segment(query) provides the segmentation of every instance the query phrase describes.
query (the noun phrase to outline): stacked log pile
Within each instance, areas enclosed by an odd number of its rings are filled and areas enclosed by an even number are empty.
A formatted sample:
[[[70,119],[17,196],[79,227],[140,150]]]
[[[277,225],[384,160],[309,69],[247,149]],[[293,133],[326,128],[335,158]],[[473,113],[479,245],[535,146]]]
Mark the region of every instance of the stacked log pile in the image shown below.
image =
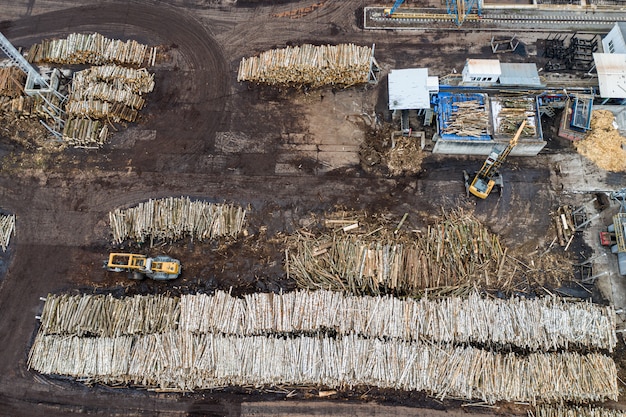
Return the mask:
[[[489,114],[485,106],[477,100],[470,100],[466,101],[458,101],[451,103],[454,109],[441,132],[447,134],[453,134],[461,136],[478,137],[488,134]]]
[[[180,298],[161,296],[137,296],[118,299],[108,295],[48,295],[41,316],[41,332],[45,334],[110,337],[159,333],[178,329],[196,334],[209,333],[248,336],[279,334],[322,334],[331,331],[340,336],[354,333],[366,338],[389,338],[410,341],[427,341],[516,347],[533,351],[562,349],[572,347],[588,347],[612,351],[616,344],[614,310],[589,303],[568,303],[555,298],[519,299],[504,300],[484,298],[474,291],[468,298],[450,297],[433,300],[398,299],[391,297],[357,297],[329,291],[301,291],[284,294],[258,293],[237,298],[219,290],[215,295],[184,295]]]
[[[126,68],[114,65],[92,67],[76,73],[73,78],[68,102],[66,106],[67,113],[78,118],[101,119],[108,119],[118,122],[124,121],[135,122],[139,116],[139,112],[145,104],[145,100],[142,95],[151,92],[155,86],[153,76],[145,68],[139,69]],[[80,137],[88,142],[90,138]],[[96,146],[100,142],[93,142]]]
[[[37,63],[78,64],[86,64],[99,65],[109,63],[113,63],[122,65],[139,66],[150,60],[155,53],[155,48],[150,48],[133,40],[124,41],[107,38],[98,33],[85,34],[79,33],[73,33],[64,39],[45,40],[39,44],[34,44],[30,49],[26,57],[30,62]]]
[[[73,77],[73,89],[77,85],[88,85],[92,83],[101,81],[109,84],[118,89],[126,89],[134,93],[143,94],[152,92],[154,88],[154,75],[144,68],[139,69],[124,67],[116,65],[103,65],[99,66],[93,66],[89,68],[75,73]]]
[[[240,64],[237,77],[238,81],[247,81],[272,85],[303,86],[319,87],[326,85],[335,85],[350,86],[368,81],[373,49],[350,44],[314,46],[309,44],[305,45],[271,50],[264,52],[258,57],[243,58]]]
[[[18,97],[23,95],[26,79],[26,74],[17,67],[4,67],[0,68],[0,96],[14,98]]]
[[[13,113],[17,118],[40,117],[48,117],[48,114],[44,112],[43,107],[44,102],[39,96],[20,96],[15,98],[5,97],[0,97],[0,107],[4,113]]]
[[[241,207],[229,204],[216,204],[199,201],[193,201],[188,197],[175,198],[171,197],[157,200],[151,200],[128,209],[118,209],[108,214],[114,242],[119,244],[128,239],[141,243],[148,241],[160,240],[175,241],[189,236],[193,239],[204,240],[227,236],[236,237],[242,230],[244,224],[246,211]]]
[[[62,134],[65,142],[74,147],[100,147],[105,143],[108,136],[108,126],[97,120],[93,120],[87,117],[76,116],[68,118],[65,123]]]
[[[341,234],[325,235],[317,238],[306,235],[298,236],[289,251],[289,259],[286,265],[289,276],[293,277],[301,288],[334,290],[373,295],[392,293],[398,295],[419,295],[426,289],[437,289],[476,285],[506,289],[510,283],[511,275],[505,272],[508,260],[497,236],[491,233],[472,215],[461,211],[455,211],[429,228],[417,238],[408,239],[394,234],[383,238]]]
[[[9,245],[11,236],[15,234],[15,215],[0,215],[0,246],[4,252]]]
[[[292,385],[318,384],[330,387],[348,387],[362,385],[408,390],[425,391],[440,398],[451,397],[481,400],[491,404],[500,401],[548,402],[616,400],[618,395],[616,364],[607,356],[595,353],[584,355],[570,352],[556,353],[533,353],[526,356],[496,353],[470,347],[366,338],[351,334],[340,338],[299,336],[293,338],[256,336],[246,337],[172,331],[142,336],[123,336],[119,338],[87,338],[38,334],[28,359],[28,367],[46,374],[69,375],[85,381],[112,384],[128,384],[182,391],[234,385]]]
[[[588,406],[584,407],[578,406],[551,406],[543,405],[535,408],[534,417],[626,417],[626,413],[624,411],[599,407]]]

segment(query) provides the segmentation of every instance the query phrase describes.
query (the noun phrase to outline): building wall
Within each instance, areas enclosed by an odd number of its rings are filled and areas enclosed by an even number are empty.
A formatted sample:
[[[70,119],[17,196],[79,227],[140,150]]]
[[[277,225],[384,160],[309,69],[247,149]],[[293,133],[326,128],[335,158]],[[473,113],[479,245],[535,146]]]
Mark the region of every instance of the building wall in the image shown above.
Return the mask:
[[[433,153],[457,155],[480,155],[487,156],[493,149],[497,143],[490,141],[467,141],[445,140],[437,140],[433,149]],[[525,141],[514,147],[510,155],[517,156],[536,156],[544,147],[547,143],[544,141],[529,142]],[[500,142],[502,147],[506,147],[509,142]]]
[[[623,36],[622,32],[618,24],[615,24],[612,30],[602,39],[603,51],[605,53],[618,53],[622,54],[626,53],[626,43]]]

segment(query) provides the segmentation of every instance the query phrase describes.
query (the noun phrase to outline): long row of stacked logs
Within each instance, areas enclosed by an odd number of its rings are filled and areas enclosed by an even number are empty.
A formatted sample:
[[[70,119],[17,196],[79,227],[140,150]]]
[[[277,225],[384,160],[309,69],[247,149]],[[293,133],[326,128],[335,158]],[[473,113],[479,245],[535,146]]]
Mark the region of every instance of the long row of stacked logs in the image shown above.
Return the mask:
[[[304,45],[271,50],[264,52],[257,57],[243,58],[240,64],[237,77],[238,81],[247,81],[272,85],[283,85],[299,87],[305,86],[316,87],[328,85],[350,86],[368,81],[373,52],[371,48],[349,44],[313,46],[309,44]]]

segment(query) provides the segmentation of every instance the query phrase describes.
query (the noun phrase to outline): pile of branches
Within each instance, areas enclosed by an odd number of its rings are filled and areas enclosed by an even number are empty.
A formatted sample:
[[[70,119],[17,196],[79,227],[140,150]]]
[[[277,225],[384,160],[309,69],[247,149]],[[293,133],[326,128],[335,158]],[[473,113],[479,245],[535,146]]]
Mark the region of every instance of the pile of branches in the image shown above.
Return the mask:
[[[241,207],[230,204],[217,204],[200,201],[192,201],[189,197],[169,198],[150,200],[137,206],[126,209],[117,209],[109,213],[109,220],[112,231],[114,243],[120,244],[128,239],[140,243],[158,241],[176,241],[189,236],[193,239],[203,240],[229,236],[234,238],[242,231],[245,219],[246,210]]]
[[[264,52],[259,57],[242,58],[238,72],[238,81],[247,81],[272,85],[303,86],[319,87],[326,85],[334,85],[349,86],[368,82],[369,75],[373,52],[371,48],[348,44],[315,46],[308,44],[304,45],[271,50]]]

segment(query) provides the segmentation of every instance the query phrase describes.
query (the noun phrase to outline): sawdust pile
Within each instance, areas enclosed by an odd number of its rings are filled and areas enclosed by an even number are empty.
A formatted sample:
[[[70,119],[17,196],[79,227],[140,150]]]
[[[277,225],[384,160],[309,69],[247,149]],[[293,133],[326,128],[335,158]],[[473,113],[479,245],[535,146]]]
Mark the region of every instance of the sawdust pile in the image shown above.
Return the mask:
[[[405,174],[412,175],[421,171],[421,165],[424,158],[424,153],[420,148],[419,139],[401,136],[395,138],[395,146],[388,151],[387,158],[387,165],[391,174],[395,176]]]
[[[579,153],[593,161],[598,167],[611,172],[621,172],[626,171],[626,152],[622,147],[626,142],[626,138],[621,136],[613,124],[614,116],[610,111],[602,110],[594,110],[592,116],[591,125],[590,123],[591,130],[585,139],[574,143],[575,147]]]

